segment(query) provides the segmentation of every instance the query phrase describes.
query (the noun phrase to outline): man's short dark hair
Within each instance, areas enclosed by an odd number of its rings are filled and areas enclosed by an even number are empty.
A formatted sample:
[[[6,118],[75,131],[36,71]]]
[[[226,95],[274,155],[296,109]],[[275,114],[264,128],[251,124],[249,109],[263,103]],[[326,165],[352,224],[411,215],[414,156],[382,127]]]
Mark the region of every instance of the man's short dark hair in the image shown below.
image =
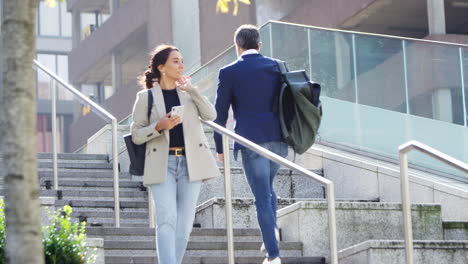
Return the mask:
[[[236,44],[241,48],[245,50],[252,49],[259,49],[260,37],[259,31],[257,27],[253,25],[242,25],[236,30],[234,39]]]

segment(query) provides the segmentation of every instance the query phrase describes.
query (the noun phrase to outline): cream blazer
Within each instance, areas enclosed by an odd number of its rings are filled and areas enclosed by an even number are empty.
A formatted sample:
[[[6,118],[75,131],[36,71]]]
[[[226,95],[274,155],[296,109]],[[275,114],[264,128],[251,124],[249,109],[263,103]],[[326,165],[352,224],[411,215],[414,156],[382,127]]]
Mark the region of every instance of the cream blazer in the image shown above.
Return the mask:
[[[166,180],[168,159],[169,143],[169,131],[164,130],[160,133],[154,129],[157,123],[166,113],[164,98],[160,88],[157,84],[152,89],[154,99],[149,123],[147,117],[147,100],[148,92],[145,90],[138,92],[133,109],[133,121],[131,125],[132,141],[136,144],[140,144],[147,143],[146,148],[145,166],[144,171],[143,184],[146,185],[162,183]],[[182,124],[184,133],[185,149],[189,178],[190,181],[197,181],[211,179],[221,175],[213,155],[209,147],[200,119],[213,121],[216,117],[216,112],[212,104],[194,88],[189,92],[182,91],[177,89],[180,102],[184,107],[183,120]]]

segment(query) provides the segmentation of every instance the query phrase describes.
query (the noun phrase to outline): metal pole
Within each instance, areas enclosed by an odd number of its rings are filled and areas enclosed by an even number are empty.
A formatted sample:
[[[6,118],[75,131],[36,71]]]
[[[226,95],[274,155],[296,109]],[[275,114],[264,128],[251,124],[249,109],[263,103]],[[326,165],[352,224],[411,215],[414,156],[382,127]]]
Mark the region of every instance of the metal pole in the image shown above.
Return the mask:
[[[358,105],[359,101],[358,85],[357,74],[357,58],[356,49],[355,38],[355,34],[352,34],[352,43],[353,61],[353,71],[354,77],[355,95],[355,101]]]
[[[228,254],[228,264],[234,264],[234,250],[233,235],[232,212],[231,184],[230,168],[230,164],[229,141],[227,136],[223,134],[223,148],[224,158],[225,194],[225,199],[226,221],[227,242]]]
[[[51,106],[52,134],[52,146],[53,166],[54,188],[54,190],[58,190],[58,168],[57,147],[57,129],[56,108],[56,84],[55,80],[52,78],[50,79],[51,97]]]
[[[118,159],[117,138],[117,126],[118,126],[116,118],[112,118],[112,136],[113,134],[112,141],[113,163],[113,181],[114,189],[114,205],[115,223],[115,227],[120,227],[120,211],[119,190],[119,180]]]
[[[311,35],[310,29],[308,29],[307,32],[308,50],[309,68],[310,79],[314,79],[312,74],[312,58]]]
[[[460,66],[461,82],[462,100],[463,112],[464,126],[467,126],[467,116],[466,101],[464,77],[463,58],[463,54],[461,46],[459,49],[459,58]]]
[[[399,155],[400,161],[400,174],[401,188],[402,206],[403,210],[404,232],[405,244],[406,260],[406,264],[413,264],[413,237],[412,232],[411,211],[411,207],[409,193],[408,165],[407,155],[406,151],[400,151]]]
[[[407,63],[406,48],[406,41],[404,40],[402,40],[402,51],[403,57],[404,75],[405,94],[406,102],[406,113],[409,114],[410,114],[409,96],[408,85]]]
[[[273,58],[273,45],[272,30],[272,25],[270,22],[269,29],[269,36],[270,52],[270,57]]]
[[[334,192],[334,187],[333,183],[328,183],[326,186],[327,202],[328,206],[329,226],[330,251],[330,257],[331,261],[330,264],[337,264],[338,262],[338,257],[336,229],[336,216]]]
[[[149,223],[149,227],[151,228],[155,228],[155,223],[154,206],[154,202],[152,196],[152,192],[150,187],[148,187],[148,205]]]

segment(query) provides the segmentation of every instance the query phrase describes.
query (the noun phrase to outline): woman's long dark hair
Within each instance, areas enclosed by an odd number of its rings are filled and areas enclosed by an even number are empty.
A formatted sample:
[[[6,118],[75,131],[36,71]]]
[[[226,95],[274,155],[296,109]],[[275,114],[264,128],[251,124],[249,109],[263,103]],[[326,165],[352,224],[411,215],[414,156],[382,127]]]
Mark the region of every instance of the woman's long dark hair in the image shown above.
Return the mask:
[[[147,89],[153,88],[155,82],[159,82],[161,78],[161,73],[158,69],[158,65],[164,65],[167,61],[169,56],[172,51],[179,51],[177,47],[171,45],[167,45],[163,44],[165,45],[160,45],[156,47],[152,54],[148,68],[144,73],[144,74],[140,76],[140,84]]]

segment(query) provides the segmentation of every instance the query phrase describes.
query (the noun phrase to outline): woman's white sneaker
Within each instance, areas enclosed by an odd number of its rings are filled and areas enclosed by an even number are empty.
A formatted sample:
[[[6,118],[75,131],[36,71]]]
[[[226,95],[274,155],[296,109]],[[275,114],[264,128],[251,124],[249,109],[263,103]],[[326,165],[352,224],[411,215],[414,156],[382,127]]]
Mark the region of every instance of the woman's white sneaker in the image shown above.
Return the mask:
[[[279,248],[280,235],[279,230],[278,228],[277,228],[275,228],[275,237],[277,241],[278,245]],[[260,249],[261,252],[265,253],[267,252],[266,250],[265,245],[263,242]]]
[[[281,264],[281,260],[280,257],[276,257],[276,258],[270,261],[266,257],[262,264]]]

